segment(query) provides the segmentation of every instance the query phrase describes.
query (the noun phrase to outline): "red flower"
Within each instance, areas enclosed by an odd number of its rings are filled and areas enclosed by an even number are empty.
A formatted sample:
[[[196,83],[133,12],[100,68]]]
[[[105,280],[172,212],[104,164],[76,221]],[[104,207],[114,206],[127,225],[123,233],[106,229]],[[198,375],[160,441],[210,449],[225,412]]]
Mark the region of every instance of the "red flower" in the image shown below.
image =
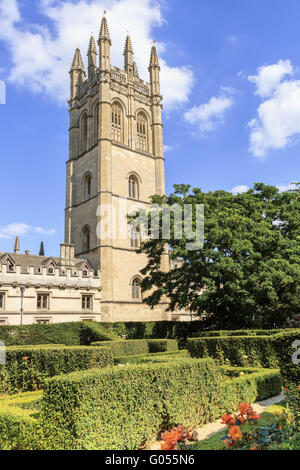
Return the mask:
[[[27,358],[29,357],[25,356],[21,359],[25,361],[29,359]]]
[[[229,436],[233,439],[231,440],[236,441],[242,439],[243,435],[239,427],[237,426],[232,426],[229,431]]]
[[[229,427],[230,426],[234,425],[236,422],[235,420],[231,415],[227,414],[222,417],[221,423],[224,424]]]

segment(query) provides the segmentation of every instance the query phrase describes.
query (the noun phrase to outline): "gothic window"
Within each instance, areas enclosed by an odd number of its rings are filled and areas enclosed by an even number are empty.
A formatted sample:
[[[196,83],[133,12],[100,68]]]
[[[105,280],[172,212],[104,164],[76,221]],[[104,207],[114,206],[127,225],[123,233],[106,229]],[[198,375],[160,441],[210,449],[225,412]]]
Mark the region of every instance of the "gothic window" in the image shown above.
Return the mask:
[[[148,132],[147,119],[144,113],[140,112],[137,117],[137,149],[145,151],[148,151]]]
[[[135,175],[131,175],[129,178],[128,183],[129,181],[129,197],[133,199],[139,199],[139,185],[137,177]]]
[[[139,277],[135,277],[132,282],[132,299],[137,300],[142,298],[141,292],[141,288],[140,286],[141,280]]]
[[[90,174],[87,174],[84,178],[84,200],[88,200],[91,196],[91,183],[92,179]]]
[[[99,104],[97,104],[94,109],[94,116],[93,120],[94,124],[93,141],[93,144],[96,145],[98,141],[99,137]]]
[[[112,107],[112,140],[114,140],[119,142],[123,142],[123,134],[122,130],[123,126],[123,114],[121,105],[119,103],[115,102]]]
[[[47,294],[38,294],[37,299],[37,309],[40,310],[48,310],[49,308],[49,295]]]
[[[92,310],[92,296],[90,295],[83,295],[82,298],[82,310],[88,311]]]
[[[87,143],[88,129],[87,118],[87,114],[85,113],[82,118],[81,121],[81,153],[83,153],[87,151]]]
[[[141,232],[140,227],[132,227],[130,234],[131,248],[139,248],[141,244]]]
[[[82,232],[82,247],[83,251],[88,251],[90,248],[90,228],[87,226],[85,226]]]

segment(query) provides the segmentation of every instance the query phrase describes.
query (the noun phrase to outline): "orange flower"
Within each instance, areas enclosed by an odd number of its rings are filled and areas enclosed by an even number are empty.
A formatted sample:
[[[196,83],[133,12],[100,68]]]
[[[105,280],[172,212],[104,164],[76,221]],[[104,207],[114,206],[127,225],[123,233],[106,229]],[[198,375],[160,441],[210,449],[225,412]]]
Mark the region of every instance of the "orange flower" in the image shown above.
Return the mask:
[[[234,425],[236,421],[235,420],[231,415],[228,414],[223,416],[221,422],[222,424],[226,424],[228,426]]]
[[[229,436],[235,441],[242,439],[243,435],[239,427],[237,426],[232,426],[229,431]]]
[[[244,402],[239,405],[238,409],[241,415],[247,415],[253,412],[253,408],[252,407],[249,403]]]
[[[22,358],[24,361],[28,360],[28,358],[29,357],[25,356]]]
[[[282,425],[278,425],[278,429],[281,430],[282,430]]]
[[[300,390],[300,385],[298,385],[298,390]]]
[[[257,421],[261,419],[261,415],[257,414],[254,410],[252,414],[248,415],[248,419],[251,419]]]

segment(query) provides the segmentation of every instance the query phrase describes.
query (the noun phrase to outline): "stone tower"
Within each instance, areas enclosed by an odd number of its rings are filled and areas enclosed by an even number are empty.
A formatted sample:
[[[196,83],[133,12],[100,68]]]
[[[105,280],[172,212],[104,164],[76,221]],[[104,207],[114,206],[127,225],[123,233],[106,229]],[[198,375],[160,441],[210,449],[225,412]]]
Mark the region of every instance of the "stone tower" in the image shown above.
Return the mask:
[[[162,98],[160,94],[160,67],[156,49],[152,47],[149,69],[150,83],[146,83],[139,78],[130,37],[126,38],[124,52],[124,70],[111,66],[110,59],[111,40],[105,16],[101,24],[97,50],[95,40],[91,36],[88,52],[88,70],[86,75],[80,51],[76,49],[70,73],[71,91],[70,102],[70,130],[69,159],[67,163],[65,224],[65,243],[75,245],[75,253],[77,257],[88,259],[95,269],[101,269],[102,287],[101,313],[103,321],[129,321],[166,320],[170,317],[165,311],[167,305],[163,304],[154,310],[143,304],[139,284],[141,278],[140,271],[146,264],[146,256],[135,253],[143,234],[139,227],[130,231],[127,224],[127,214],[138,208],[150,209],[150,195],[165,193],[162,112]],[[162,269],[168,270],[168,256],[163,256]]]

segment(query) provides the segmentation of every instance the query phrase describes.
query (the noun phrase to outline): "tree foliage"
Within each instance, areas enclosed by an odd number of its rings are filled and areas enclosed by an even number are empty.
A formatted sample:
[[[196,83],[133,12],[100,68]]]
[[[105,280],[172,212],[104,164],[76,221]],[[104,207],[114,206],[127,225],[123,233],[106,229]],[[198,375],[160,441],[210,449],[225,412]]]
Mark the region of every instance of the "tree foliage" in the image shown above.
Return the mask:
[[[148,236],[139,250],[148,256],[147,266],[141,271],[143,276],[142,289],[145,293],[145,302],[153,307],[168,296],[171,311],[185,308],[197,315],[204,314],[206,319],[211,321],[214,327],[227,328],[261,327],[266,328],[284,326],[287,319],[300,311],[300,196],[299,185],[295,185],[295,189],[280,193],[276,187],[257,183],[248,192],[236,195],[223,191],[205,193],[197,188],[191,190],[190,186],[174,185],[174,192],[167,197],[153,196],[152,203],[161,206],[165,204],[183,211],[184,205],[189,203],[193,208],[193,228],[196,229],[195,212],[196,205],[204,204],[205,233],[203,249],[187,250],[188,237],[184,232],[182,239],[176,239],[175,235],[178,228],[171,213],[170,237],[164,236],[162,226],[164,215],[160,213],[159,226],[160,239],[153,239],[151,221],[157,217],[158,209],[139,214],[139,223],[143,224]],[[170,259],[179,261],[179,267],[168,272],[161,272],[161,258],[166,248],[167,243],[169,247]]]

